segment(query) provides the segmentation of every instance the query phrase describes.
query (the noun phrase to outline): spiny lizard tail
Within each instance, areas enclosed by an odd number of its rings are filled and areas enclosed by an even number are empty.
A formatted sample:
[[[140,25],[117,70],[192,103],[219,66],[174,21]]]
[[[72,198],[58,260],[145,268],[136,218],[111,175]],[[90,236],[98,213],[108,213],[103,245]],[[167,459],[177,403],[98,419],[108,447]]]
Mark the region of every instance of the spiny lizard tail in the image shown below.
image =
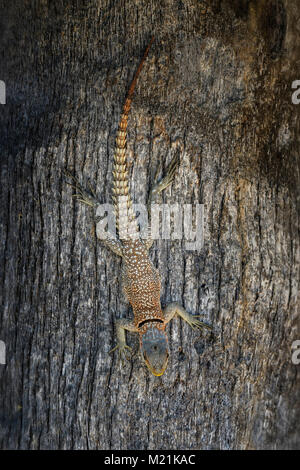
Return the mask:
[[[120,120],[119,127],[117,134],[114,158],[113,179],[113,199],[116,218],[116,225],[119,232],[119,237],[120,239],[136,237],[139,229],[135,216],[132,209],[132,201],[129,193],[128,174],[126,158],[126,151],[127,129],[128,120],[132,99],[137,81],[154,39],[152,36],[130,86],[125,102]]]

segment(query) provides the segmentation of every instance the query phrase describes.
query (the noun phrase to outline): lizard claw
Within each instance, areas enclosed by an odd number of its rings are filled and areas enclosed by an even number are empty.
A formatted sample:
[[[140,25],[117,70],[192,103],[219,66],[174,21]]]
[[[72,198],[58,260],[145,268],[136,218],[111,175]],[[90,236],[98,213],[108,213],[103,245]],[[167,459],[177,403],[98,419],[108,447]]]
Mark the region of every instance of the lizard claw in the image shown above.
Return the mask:
[[[192,328],[192,329],[199,328],[199,329],[204,328],[211,330],[212,330],[212,327],[209,325],[203,322],[196,319],[197,317],[201,317],[201,315],[196,315],[194,316],[190,316],[190,317],[187,321]]]
[[[177,152],[174,157],[173,157],[166,170],[166,177],[168,177],[171,183],[175,175],[177,169],[180,163],[180,160],[179,153]]]
[[[167,165],[166,174],[163,178],[154,188],[154,192],[159,193],[168,187],[172,182],[175,176],[176,171],[180,162],[178,153],[172,159],[168,166]]]
[[[113,353],[114,351],[118,350],[120,361],[121,359],[122,365],[124,365],[124,359],[125,359],[129,361],[131,357],[132,353],[132,348],[129,346],[125,344],[117,344],[114,348],[109,351],[109,354]],[[129,351],[129,357],[127,351]]]
[[[157,182],[153,187],[151,190],[150,195],[149,202],[150,202],[153,196],[160,193],[165,189],[170,186],[170,185],[174,179],[176,171],[178,167],[180,162],[179,155],[177,152],[176,154],[168,165],[166,170],[166,174],[161,181]]]
[[[77,193],[73,194],[73,197],[77,198],[78,201],[83,203],[89,206],[94,207],[98,205],[99,203],[97,200],[96,195],[89,182],[89,191],[91,192],[86,191],[79,182],[76,177],[73,176],[69,170],[64,170],[64,175],[69,178],[74,182],[72,183],[67,182],[67,184],[77,191]]]

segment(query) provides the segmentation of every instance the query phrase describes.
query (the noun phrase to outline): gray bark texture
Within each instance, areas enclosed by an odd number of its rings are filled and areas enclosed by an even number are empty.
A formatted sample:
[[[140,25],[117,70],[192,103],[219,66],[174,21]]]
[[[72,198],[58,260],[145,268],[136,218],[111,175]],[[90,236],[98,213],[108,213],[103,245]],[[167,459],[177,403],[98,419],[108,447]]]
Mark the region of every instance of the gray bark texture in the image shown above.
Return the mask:
[[[0,340],[6,344],[6,365],[0,365],[0,448],[7,449],[293,449],[300,447],[299,366],[292,363],[292,343],[300,338],[299,323],[299,107],[291,102],[293,80],[299,79],[300,2],[296,0],[93,0],[85,2],[64,0],[1,1],[0,30],[0,79],[6,83],[6,104],[0,106],[1,203],[1,281]],[[184,240],[157,240],[150,253],[162,276],[162,306],[175,300],[213,326],[213,334],[197,332],[177,318],[167,326],[171,352],[168,369],[162,377],[152,377],[140,358],[138,336],[128,332],[127,343],[134,348],[133,358],[122,366],[117,355],[108,353],[115,344],[115,319],[132,315],[120,286],[120,259],[96,240],[92,210],[74,200],[74,190],[66,184],[63,170],[67,168],[85,185],[94,185],[101,202],[111,202],[112,165],[115,136],[126,92],[151,35],[156,36],[135,91],[128,131],[128,158],[132,195],[136,202],[144,203],[160,160],[164,169],[177,148],[180,152],[181,164],[173,185],[165,191],[163,202],[205,204],[204,246],[200,252],[186,250]]]

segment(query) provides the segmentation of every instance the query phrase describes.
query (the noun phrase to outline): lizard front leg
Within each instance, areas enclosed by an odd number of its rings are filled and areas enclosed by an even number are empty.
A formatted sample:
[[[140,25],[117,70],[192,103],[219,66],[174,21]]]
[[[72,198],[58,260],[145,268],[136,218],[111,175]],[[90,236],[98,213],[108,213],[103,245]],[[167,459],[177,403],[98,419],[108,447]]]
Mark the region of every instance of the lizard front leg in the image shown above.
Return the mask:
[[[202,329],[206,328],[211,330],[213,328],[212,327],[203,322],[199,321],[197,318],[201,316],[197,315],[192,315],[187,312],[180,304],[176,302],[171,302],[173,303],[168,304],[164,310],[163,311],[165,323],[167,323],[171,320],[172,320],[175,315],[177,315],[190,325],[193,329],[197,328]]]
[[[120,357],[122,360],[124,355],[126,359],[125,349],[131,351],[131,349],[126,343],[126,339],[125,330],[133,332],[138,332],[138,330],[133,321],[133,320],[122,318],[116,320],[116,327],[117,345],[109,352],[111,353],[118,349]]]

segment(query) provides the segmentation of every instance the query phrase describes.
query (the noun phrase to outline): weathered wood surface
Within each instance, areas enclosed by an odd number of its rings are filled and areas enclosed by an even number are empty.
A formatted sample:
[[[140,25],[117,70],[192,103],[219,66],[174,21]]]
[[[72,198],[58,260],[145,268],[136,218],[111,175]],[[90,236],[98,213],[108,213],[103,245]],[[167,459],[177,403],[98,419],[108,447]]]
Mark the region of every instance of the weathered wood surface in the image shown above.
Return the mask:
[[[7,104],[0,107],[1,195],[1,284],[0,339],[6,343],[7,363],[0,366],[0,446],[7,449],[222,449],[300,448],[299,367],[291,363],[291,342],[300,338],[299,319],[299,108],[291,103],[291,82],[299,78],[299,24],[300,8],[298,0],[231,1],[166,0],[88,1],[1,1],[0,58],[0,77],[7,85]],[[151,377],[137,354],[123,369],[108,351],[114,346],[114,319],[131,313],[120,291],[120,260],[95,240],[91,210],[73,201],[71,188],[65,185],[62,170],[69,167],[84,184],[90,177],[102,202],[109,202],[114,139],[125,93],[151,34],[156,38],[136,89],[129,125],[128,154],[135,201],[144,202],[160,158],[167,163],[175,146],[181,149],[181,167],[172,188],[166,191],[164,202],[205,203],[205,243],[201,252],[185,251],[183,242],[159,240],[150,252],[162,275],[162,303],[178,301],[213,325],[215,337],[202,336],[176,318],[169,327],[171,357],[167,372],[160,378]],[[129,334],[128,342],[138,352],[137,337]]]

